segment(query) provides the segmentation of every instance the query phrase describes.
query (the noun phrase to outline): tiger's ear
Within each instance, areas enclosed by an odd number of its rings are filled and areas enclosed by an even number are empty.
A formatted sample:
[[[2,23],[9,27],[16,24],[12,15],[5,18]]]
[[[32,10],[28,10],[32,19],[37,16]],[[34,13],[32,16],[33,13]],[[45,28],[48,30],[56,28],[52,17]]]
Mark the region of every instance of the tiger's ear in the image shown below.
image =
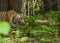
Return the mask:
[[[24,17],[23,13],[20,14],[21,16],[22,17],[24,18]]]

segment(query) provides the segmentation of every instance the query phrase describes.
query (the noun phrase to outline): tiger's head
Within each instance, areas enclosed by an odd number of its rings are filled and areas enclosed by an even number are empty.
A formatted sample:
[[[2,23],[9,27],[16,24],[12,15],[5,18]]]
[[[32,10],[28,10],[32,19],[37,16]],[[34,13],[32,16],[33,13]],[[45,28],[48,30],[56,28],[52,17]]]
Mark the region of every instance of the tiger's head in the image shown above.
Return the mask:
[[[23,14],[16,14],[15,19],[16,22],[22,25],[23,23],[24,25],[24,19]]]

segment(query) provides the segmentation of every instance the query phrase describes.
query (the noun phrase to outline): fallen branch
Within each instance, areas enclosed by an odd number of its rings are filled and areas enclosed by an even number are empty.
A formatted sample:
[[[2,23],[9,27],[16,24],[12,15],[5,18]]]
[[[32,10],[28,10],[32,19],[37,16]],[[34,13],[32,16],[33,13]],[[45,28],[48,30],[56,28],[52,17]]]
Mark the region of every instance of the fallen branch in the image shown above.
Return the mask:
[[[49,21],[47,20],[37,20],[39,19],[35,20],[35,22],[46,23]]]

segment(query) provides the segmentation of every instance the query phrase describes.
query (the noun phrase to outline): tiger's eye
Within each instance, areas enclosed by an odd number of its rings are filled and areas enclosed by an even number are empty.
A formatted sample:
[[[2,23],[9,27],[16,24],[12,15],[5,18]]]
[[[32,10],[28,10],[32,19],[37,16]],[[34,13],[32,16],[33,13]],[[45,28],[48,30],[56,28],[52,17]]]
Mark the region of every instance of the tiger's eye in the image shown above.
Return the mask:
[[[17,16],[20,18],[21,18],[21,16]]]

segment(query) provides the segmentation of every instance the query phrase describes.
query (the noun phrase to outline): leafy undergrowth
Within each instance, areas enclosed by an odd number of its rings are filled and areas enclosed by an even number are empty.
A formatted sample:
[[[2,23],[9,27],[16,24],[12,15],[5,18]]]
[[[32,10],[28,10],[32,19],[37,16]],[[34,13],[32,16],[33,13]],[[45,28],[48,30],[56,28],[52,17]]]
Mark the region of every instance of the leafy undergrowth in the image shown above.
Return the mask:
[[[44,14],[38,14],[33,16],[29,15],[31,16],[28,18],[26,16],[25,20],[25,24],[23,25],[19,25],[19,26],[16,30],[12,29],[11,32],[12,34],[11,35],[9,34],[8,36],[4,36],[0,37],[0,42],[2,43],[6,42],[4,43],[30,43],[28,42],[33,43],[60,43],[59,39],[60,41],[60,39],[59,35],[60,37],[59,32],[60,31],[59,27],[60,29],[59,24],[59,18],[58,17],[60,14],[58,11],[50,11],[52,12],[48,12]],[[40,19],[40,22],[36,21],[38,22],[34,21],[38,19],[39,21]],[[45,20],[49,20],[46,22],[44,20]],[[42,21],[43,19],[43,22]]]

